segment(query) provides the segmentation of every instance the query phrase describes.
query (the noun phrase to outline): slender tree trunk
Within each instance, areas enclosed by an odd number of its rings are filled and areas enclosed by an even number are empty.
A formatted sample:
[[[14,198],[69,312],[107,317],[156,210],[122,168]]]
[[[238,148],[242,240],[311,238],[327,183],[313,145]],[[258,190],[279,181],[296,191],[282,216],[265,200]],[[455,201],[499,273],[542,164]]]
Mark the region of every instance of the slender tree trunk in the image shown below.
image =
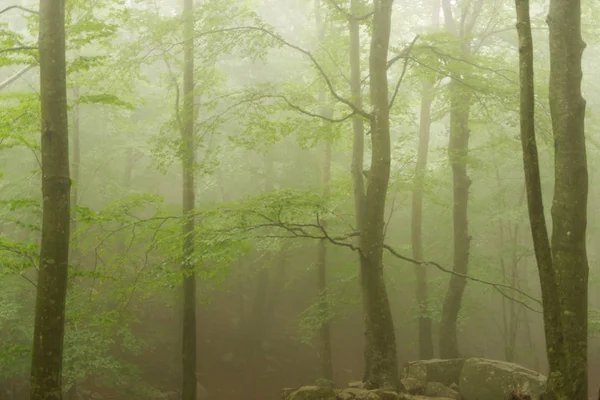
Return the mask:
[[[422,225],[423,201],[423,189],[428,157],[431,116],[431,106],[433,99],[433,83],[429,80],[423,80],[422,85],[422,92],[419,131],[419,142],[417,158],[415,169],[414,186],[412,197],[411,238],[413,259],[423,260]],[[419,309],[419,359],[432,359],[434,354],[431,319],[428,315],[428,300],[427,269],[422,266],[415,266],[416,280],[416,297]]]
[[[71,234],[71,242],[69,258],[71,265],[76,265],[79,263],[75,260],[78,254],[76,250],[78,245],[75,234],[77,230],[77,213],[76,208],[79,204],[80,170],[81,159],[80,140],[80,107],[78,103],[79,95],[79,86],[73,86],[73,96],[75,104],[73,108],[72,130],[71,134],[72,142],[72,151],[71,178],[74,183],[71,187],[71,201],[70,205],[71,209],[71,224],[70,228]],[[77,382],[73,381],[69,389],[66,393],[67,400],[76,400],[78,396],[77,389]],[[74,281],[72,279],[68,281],[67,291],[71,292]],[[67,319],[66,324],[70,323]]]
[[[425,78],[422,82],[420,116],[418,136],[419,141],[412,197],[411,234],[412,253],[415,260],[424,260],[422,237],[423,190],[426,171],[429,147],[431,120],[431,107],[434,97],[434,79]],[[428,314],[428,294],[427,269],[422,266],[415,266],[416,282],[416,298],[419,309],[419,324],[418,329],[419,359],[431,359],[434,355],[432,321]],[[439,25],[440,0],[432,0],[432,28],[437,29]]]
[[[471,182],[467,174],[467,164],[469,133],[469,105],[471,93],[463,87],[456,79],[450,83],[451,108],[450,137],[448,147],[448,153],[452,169],[453,185],[453,246],[454,250],[453,265],[453,271],[466,276],[468,269],[470,244],[471,238],[468,231],[468,205],[469,189]],[[467,279],[457,275],[452,275],[450,281],[447,293],[443,306],[440,327],[440,358],[459,358],[457,323]]]
[[[364,227],[365,193],[365,185],[363,172],[364,164],[364,139],[365,135],[364,120],[362,116],[357,115],[352,119],[353,131],[353,138],[351,170],[353,185],[354,201],[356,228],[359,232],[363,232]],[[359,0],[351,0],[351,10],[352,16],[348,18],[350,41],[349,61],[351,74],[350,85],[352,100],[356,107],[362,109],[363,107],[363,97],[361,85],[361,63],[360,54],[361,50],[360,35],[360,26],[358,18],[357,20],[360,5]],[[368,355],[371,351],[370,327],[365,318],[365,367],[363,381],[367,382],[367,375],[371,368]],[[366,299],[363,295],[362,299],[363,313],[365,316],[367,311]],[[357,239],[358,245],[360,248],[362,240],[359,236]],[[362,277],[362,269],[360,272]]]
[[[81,160],[80,137],[80,107],[77,103],[79,96],[79,86],[73,87],[74,100],[76,103],[73,108],[73,131],[71,136],[72,138],[72,158],[71,176],[74,183],[71,188],[71,197],[72,217],[71,232],[75,232],[77,228],[77,215],[75,209],[79,203],[80,172]]]
[[[183,14],[184,60],[183,93],[183,118],[181,132],[183,145],[182,154],[183,180],[182,194],[183,202],[182,206],[183,218],[183,260],[182,267],[184,272],[183,285],[183,315],[182,338],[182,400],[196,400],[197,392],[196,370],[197,366],[196,353],[197,342],[196,331],[196,277],[193,259],[195,250],[194,242],[195,219],[193,214],[195,203],[194,169],[195,161],[194,116],[194,33],[193,0],[184,0]]]
[[[321,377],[330,383],[334,381],[331,344],[331,332],[329,320],[329,312],[327,282],[327,240],[324,239],[319,241],[318,245],[317,262],[317,284],[321,319],[320,336],[320,353]],[[324,197],[328,197],[330,192],[332,148],[331,139],[328,134],[324,143],[324,150],[321,173],[321,179],[322,193]],[[320,0],[315,0],[315,12],[318,37],[319,42],[322,43],[325,37],[325,25],[322,14],[323,12]],[[318,98],[320,105],[320,114],[326,116],[330,116],[325,103],[327,99],[324,83],[321,81],[319,87]],[[325,230],[327,227],[327,221],[322,219],[321,223]],[[323,124],[328,124],[324,120]]]
[[[452,80],[449,85],[450,99],[450,136],[448,146],[448,155],[452,170],[453,190],[453,271],[465,276],[468,272],[470,244],[471,238],[468,231],[468,204],[469,190],[471,183],[467,173],[467,162],[470,131],[469,127],[471,91],[462,84],[458,72],[451,75]],[[458,317],[462,304],[462,300],[467,280],[457,275],[452,275],[442,309],[442,314],[440,324],[440,358],[460,358],[457,327]],[[469,53],[468,43],[464,37],[460,37],[452,13],[449,0],[443,0],[442,3],[447,31],[453,34],[462,40],[462,51],[464,55]]]
[[[388,92],[387,61],[390,33],[393,0],[376,0],[374,4],[373,25],[369,62],[371,103],[373,108],[371,119],[371,164],[364,207],[363,228],[361,232],[360,262],[361,272],[361,284],[365,307],[366,333],[364,337],[372,343],[366,347],[369,368],[366,372],[366,382],[370,387],[398,389],[398,372],[395,331],[383,273],[384,211],[390,173],[391,155]]]
[[[30,399],[35,400],[43,400],[62,399],[62,370],[65,317],[65,306],[67,283],[70,230],[70,192],[68,127],[65,54],[65,6],[63,0],[41,0],[39,8],[39,41],[41,120],[42,183],[43,209],[40,259],[37,289],[32,357]]]
[[[549,367],[549,378],[547,392],[544,398],[552,400],[587,400],[587,300],[588,266],[585,240],[586,236],[588,180],[584,130],[585,102],[581,95],[581,57],[585,46],[581,37],[581,14],[580,1],[551,0],[548,19],[550,42],[550,103],[555,149],[555,188],[552,210],[553,227],[551,245],[549,240],[544,215],[534,123],[534,89],[533,48],[529,11],[529,2],[525,0],[515,0],[519,41],[521,97],[521,135],[529,215],[542,293],[547,354]]]

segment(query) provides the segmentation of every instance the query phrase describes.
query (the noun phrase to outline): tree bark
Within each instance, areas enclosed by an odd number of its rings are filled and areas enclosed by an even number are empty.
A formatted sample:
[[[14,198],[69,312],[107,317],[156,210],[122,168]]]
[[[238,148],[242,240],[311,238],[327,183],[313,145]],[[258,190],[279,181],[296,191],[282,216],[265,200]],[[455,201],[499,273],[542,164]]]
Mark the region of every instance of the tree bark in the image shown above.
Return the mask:
[[[321,377],[330,383],[334,381],[331,344],[331,330],[329,320],[329,312],[327,282],[327,240],[324,239],[319,241],[318,245],[317,260],[316,264],[317,270],[317,278],[318,300],[320,311],[320,351]],[[330,193],[332,147],[331,139],[328,134],[324,139],[324,149],[321,173],[321,181],[322,195],[327,198]],[[324,41],[326,28],[323,18],[321,0],[315,0],[315,9],[316,25],[319,44]],[[327,99],[324,82],[321,80],[319,85],[318,98],[320,107],[319,114],[330,117],[325,103]],[[324,229],[327,229],[327,220],[321,220]],[[328,124],[324,120],[322,124]]]
[[[551,243],[553,265],[558,281],[558,298],[561,310],[562,323],[549,329],[563,328],[564,358],[561,373],[564,384],[557,397],[561,399],[580,400],[587,399],[587,378],[588,266],[586,243],[588,176],[584,130],[585,102],[581,93],[582,70],[581,65],[582,54],[585,46],[581,36],[581,9],[580,0],[551,0],[548,18],[550,54],[550,78],[549,99],[555,149],[555,185],[551,213],[553,221]]]
[[[197,384],[196,371],[197,367],[196,352],[196,278],[195,267],[192,261],[195,249],[194,242],[195,219],[193,214],[195,203],[194,169],[195,161],[194,114],[194,31],[193,0],[184,0],[183,15],[184,58],[183,89],[183,116],[181,132],[183,146],[182,155],[183,182],[182,186],[183,242],[182,252],[183,256],[182,268],[184,273],[183,284],[183,315],[182,338],[182,400],[196,400]]]
[[[553,230],[551,243],[549,239],[544,215],[534,123],[534,86],[533,47],[528,0],[515,0],[519,40],[520,80],[521,87],[520,108],[521,136],[529,216],[542,293],[544,323],[549,371],[548,387],[544,398],[552,400],[587,400],[587,302],[588,266],[585,240],[586,236],[588,180],[584,128],[585,102],[581,94],[581,57],[585,46],[581,37],[581,14],[580,1],[551,0],[548,19],[550,42],[550,89],[549,96],[555,148],[555,185],[552,209]]]
[[[453,271],[464,276],[468,273],[469,254],[471,238],[468,231],[468,204],[469,190],[471,183],[467,173],[467,161],[470,131],[469,127],[471,91],[461,83],[461,75],[454,71],[451,75],[452,80],[449,85],[450,99],[450,136],[448,146],[448,155],[452,170],[453,192]],[[465,278],[458,275],[452,275],[442,309],[442,314],[440,324],[440,358],[459,358],[457,323],[465,287],[467,282]],[[447,31],[462,40],[461,53],[469,54],[469,48],[466,36],[459,34],[452,13],[449,0],[443,0],[442,3]]]
[[[415,260],[424,260],[422,237],[423,190],[426,171],[429,147],[431,120],[431,107],[434,97],[434,79],[426,78],[422,81],[420,116],[418,139],[418,150],[415,168],[414,187],[412,195],[411,234],[412,253]],[[432,321],[428,314],[428,294],[427,269],[422,266],[415,266],[416,284],[416,298],[419,309],[419,324],[418,329],[419,359],[431,359],[434,355]],[[437,30],[439,23],[440,0],[432,0],[432,27]]]
[[[364,299],[366,328],[365,339],[371,342],[366,348],[366,356],[368,368],[366,372],[366,382],[369,387],[398,389],[398,373],[395,332],[383,272],[384,212],[390,172],[391,157],[388,92],[387,61],[390,33],[393,0],[376,0],[374,4],[373,27],[369,59],[371,104],[373,108],[371,119],[371,168],[368,180],[363,213],[363,228],[361,232],[360,261],[362,294]]]
[[[424,80],[422,84],[418,151],[415,169],[414,186],[412,197],[411,233],[412,255],[415,260],[424,260],[422,236],[423,190],[426,171],[429,146],[431,119],[431,106],[433,99],[433,84],[431,80]],[[416,298],[419,309],[419,326],[418,330],[419,354],[419,359],[432,359],[434,354],[432,331],[432,321],[428,314],[428,299],[427,268],[420,266],[415,266],[416,282]]]
[[[62,371],[63,351],[70,230],[70,196],[69,153],[65,49],[65,6],[63,0],[41,0],[39,10],[39,41],[40,77],[42,178],[43,212],[39,272],[38,276],[31,372],[30,399],[35,400],[62,399]]]

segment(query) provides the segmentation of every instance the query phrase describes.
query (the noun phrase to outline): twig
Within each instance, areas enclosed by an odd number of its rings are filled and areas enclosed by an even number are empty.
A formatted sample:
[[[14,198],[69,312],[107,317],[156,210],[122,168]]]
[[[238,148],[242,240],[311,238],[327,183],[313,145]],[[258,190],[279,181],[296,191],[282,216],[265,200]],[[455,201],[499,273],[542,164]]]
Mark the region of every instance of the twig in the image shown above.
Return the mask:
[[[407,49],[406,52],[407,57],[405,59],[402,72],[400,77],[397,83],[391,100],[390,101],[389,105],[389,109],[391,109],[393,105],[395,99],[398,93],[401,84],[406,72],[408,64],[410,52],[418,38],[419,38],[419,35],[417,35],[410,44]]]

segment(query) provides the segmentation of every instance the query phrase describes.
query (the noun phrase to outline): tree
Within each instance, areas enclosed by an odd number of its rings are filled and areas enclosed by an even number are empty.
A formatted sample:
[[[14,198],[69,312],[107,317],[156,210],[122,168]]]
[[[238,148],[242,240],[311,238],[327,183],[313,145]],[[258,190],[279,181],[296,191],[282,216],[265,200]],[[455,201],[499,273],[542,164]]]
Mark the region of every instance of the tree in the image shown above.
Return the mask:
[[[412,257],[417,260],[423,260],[422,224],[423,202],[423,189],[429,149],[429,141],[431,122],[431,107],[434,97],[434,77],[425,77],[422,82],[420,113],[418,133],[418,153],[415,167],[414,186],[412,197],[411,232]],[[415,268],[416,280],[416,298],[419,310],[418,340],[419,344],[419,359],[433,359],[434,353],[432,331],[432,321],[428,314],[428,294],[427,269],[416,264]],[[432,25],[434,29],[438,28],[440,5],[440,0],[432,0]]]
[[[331,332],[328,314],[329,309],[328,305],[327,290],[327,241],[324,239],[319,241],[318,245],[317,266],[317,281],[319,294],[319,301],[321,316],[321,347],[320,351],[321,371],[321,377],[329,382],[333,382],[333,369],[331,349]],[[330,192],[331,171],[332,157],[332,140],[329,134],[324,139],[324,147],[321,174],[322,193],[324,197],[328,196]],[[321,44],[324,41],[326,28],[323,17],[324,11],[320,0],[315,0],[315,8],[316,24],[318,39]],[[324,82],[321,80],[318,92],[318,99],[321,107],[320,114],[326,117],[330,117],[325,103],[327,99]],[[326,221],[321,222],[325,230],[327,226]],[[322,124],[328,124],[324,120]]]
[[[371,154],[371,166],[368,178],[363,213],[363,225],[360,234],[360,264],[362,292],[365,310],[366,366],[365,380],[373,387],[390,388],[398,388],[398,369],[396,351],[395,331],[383,273],[384,217],[386,198],[390,174],[391,155],[387,65],[392,9],[393,0],[376,0],[374,4],[373,27],[369,57],[370,87],[370,94],[373,111],[370,115],[372,153]]]
[[[195,256],[194,235],[195,218],[194,214],[195,202],[195,187],[194,182],[195,160],[194,119],[194,16],[194,7],[193,0],[184,0],[183,15],[184,58],[183,97],[183,116],[180,127],[182,142],[182,154],[183,180],[182,184],[183,240],[183,259],[182,267],[184,271],[183,286],[182,362],[182,400],[196,400],[196,367],[196,277],[194,261]]]
[[[40,73],[42,180],[43,209],[42,230],[36,304],[31,374],[31,388],[30,396],[31,400],[62,399],[62,368],[63,348],[70,231],[70,192],[69,159],[65,47],[65,5],[63,0],[41,0],[39,12],[39,45]]]
[[[547,21],[549,26],[550,68],[549,96],[554,146],[555,187],[551,214],[553,223],[552,236],[549,240],[544,214],[535,131],[535,112],[533,50],[529,5],[529,0],[515,0],[519,40],[519,64],[521,89],[520,108],[520,127],[529,216],[542,293],[544,324],[549,371],[549,379],[545,399],[555,400],[587,400],[588,270],[586,239],[588,179],[584,128],[585,102],[581,94],[581,59],[585,45],[581,37],[581,1],[552,0]]]
[[[467,171],[470,129],[469,124],[472,93],[470,89],[463,84],[464,75],[459,72],[452,72],[449,85],[450,107],[450,132],[448,146],[448,156],[452,169],[453,191],[453,271],[459,274],[466,275],[468,271],[471,235],[469,235],[468,212],[469,189],[471,182]],[[466,279],[458,275],[452,275],[444,302],[440,324],[440,358],[459,358],[457,323],[466,284]],[[447,33],[456,36],[459,46],[459,55],[468,56],[470,52],[470,36],[483,2],[479,0],[475,3],[470,20],[464,27],[466,12],[461,18],[460,28],[456,23],[449,0],[443,0],[442,5]]]

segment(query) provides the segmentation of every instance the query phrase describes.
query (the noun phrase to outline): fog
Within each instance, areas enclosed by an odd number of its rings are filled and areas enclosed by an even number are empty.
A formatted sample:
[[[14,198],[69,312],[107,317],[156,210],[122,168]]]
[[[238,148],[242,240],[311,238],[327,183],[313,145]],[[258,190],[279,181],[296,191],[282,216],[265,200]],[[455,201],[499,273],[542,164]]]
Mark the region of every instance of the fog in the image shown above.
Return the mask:
[[[365,364],[372,339],[377,352],[395,348],[396,377],[407,362],[425,359],[483,358],[514,363],[545,375],[549,374],[540,279],[531,230],[521,142],[519,49],[513,0],[393,1],[387,58],[378,61],[374,1],[318,0],[195,1],[192,40],[185,38],[182,0],[67,0],[65,21],[70,193],[70,229],[69,246],[61,389],[66,399],[135,399],[182,398],[184,303],[183,281],[195,282],[195,312],[195,358],[198,399],[239,400],[281,398],[282,389],[329,383],[343,389],[351,382],[368,381],[383,389],[387,382]],[[0,15],[0,399],[29,399],[41,245],[44,203],[42,163],[59,153],[42,154],[40,84],[38,0],[1,0]],[[599,85],[595,75],[600,57],[599,3],[582,1],[581,33],[586,45],[582,61],[588,184],[585,241],[589,268],[587,317],[587,390],[594,399],[600,385],[600,290],[597,247],[600,239],[600,190]],[[546,223],[552,236],[554,208],[578,211],[582,203],[557,204],[555,194],[555,140],[552,120],[548,16],[550,0],[531,2],[535,90],[535,128]],[[184,44],[193,42],[193,94],[184,86]],[[389,152],[379,151],[386,146],[378,95],[389,107]],[[381,346],[378,330],[389,321],[396,336]],[[375,84],[386,71],[388,87]],[[194,198],[184,189],[191,176]],[[45,307],[38,294],[38,317]],[[454,147],[463,137],[466,148]],[[186,140],[187,121],[193,129]]]

